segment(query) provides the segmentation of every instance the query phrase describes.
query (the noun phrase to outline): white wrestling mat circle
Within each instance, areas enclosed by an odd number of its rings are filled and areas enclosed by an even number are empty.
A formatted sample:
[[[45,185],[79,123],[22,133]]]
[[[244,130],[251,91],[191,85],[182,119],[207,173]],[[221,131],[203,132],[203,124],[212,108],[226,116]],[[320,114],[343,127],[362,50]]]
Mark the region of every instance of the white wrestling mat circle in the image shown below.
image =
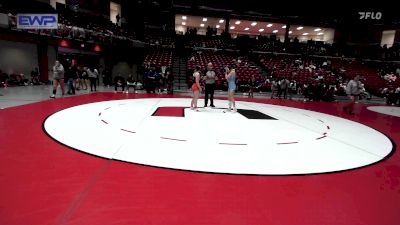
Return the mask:
[[[102,157],[140,164],[173,169],[218,173],[262,175],[285,175],[322,173],[346,170],[365,166],[379,161],[389,155],[393,147],[391,141],[383,134],[362,124],[334,116],[301,109],[267,104],[244,102],[237,102],[238,112],[222,113],[228,101],[215,100],[216,108],[202,108],[199,113],[189,109],[191,98],[143,98],[100,102],[76,106],[62,110],[48,117],[44,123],[44,128],[48,135],[65,145],[81,151]],[[198,101],[201,106],[203,101]]]

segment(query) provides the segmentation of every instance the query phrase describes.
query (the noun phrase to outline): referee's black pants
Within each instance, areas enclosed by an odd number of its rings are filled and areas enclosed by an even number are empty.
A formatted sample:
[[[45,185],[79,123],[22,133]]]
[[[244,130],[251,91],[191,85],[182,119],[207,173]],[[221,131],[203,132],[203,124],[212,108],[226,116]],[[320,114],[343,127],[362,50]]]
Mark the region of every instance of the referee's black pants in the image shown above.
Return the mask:
[[[209,105],[208,104],[209,94],[210,96],[210,100],[211,106],[214,106],[213,99],[214,101],[214,95],[215,85],[216,87],[215,83],[213,84],[205,84],[205,106]]]

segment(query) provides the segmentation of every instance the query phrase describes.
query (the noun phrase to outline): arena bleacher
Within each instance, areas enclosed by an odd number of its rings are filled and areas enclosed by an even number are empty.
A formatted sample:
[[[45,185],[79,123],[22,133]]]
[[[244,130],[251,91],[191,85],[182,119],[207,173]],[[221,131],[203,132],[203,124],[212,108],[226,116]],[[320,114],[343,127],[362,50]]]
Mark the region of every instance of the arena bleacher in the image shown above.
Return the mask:
[[[270,90],[271,79],[281,79],[286,78],[292,81],[296,81],[299,86],[309,83],[314,80],[323,81],[325,85],[338,85],[358,75],[363,77],[365,88],[379,96],[387,86],[396,86],[400,80],[396,71],[398,64],[394,63],[390,71],[382,71],[387,65],[400,59],[399,47],[396,43],[389,48],[385,46],[367,45],[363,47],[342,43],[325,43],[318,41],[301,42],[296,38],[290,42],[285,43],[273,36],[259,36],[243,39],[233,39],[208,27],[207,35],[197,35],[197,29],[189,29],[182,39],[186,49],[186,74],[184,74],[188,86],[192,83],[191,74],[195,66],[201,66],[203,70],[209,62],[213,63],[218,77],[217,88],[223,90],[225,86],[224,77],[224,67],[233,64],[237,65],[238,81],[239,87],[248,85],[248,81],[251,77],[255,78],[260,91],[266,91]],[[30,3],[38,7],[45,7],[47,12],[57,12],[59,16],[59,28],[55,30],[19,30],[16,26],[16,20],[17,6],[13,4],[2,6],[0,11],[7,13],[10,22],[8,30],[18,32],[25,32],[36,35],[54,37],[61,40],[68,39],[90,43],[99,43],[106,46],[119,45],[117,41],[139,41],[134,30],[125,25],[119,26],[113,23],[108,19],[96,14],[88,12],[79,12],[66,8],[53,9],[44,3]],[[172,67],[180,57],[176,53],[176,40],[179,35],[166,30],[164,25],[164,33],[152,28],[146,30],[143,42],[154,49],[147,51],[142,64],[153,65],[157,67]],[[7,74],[3,72],[2,79],[3,86],[7,81]],[[395,79],[384,79],[391,73]],[[243,49],[243,42],[246,42],[245,49]],[[16,82],[10,82],[10,86]]]

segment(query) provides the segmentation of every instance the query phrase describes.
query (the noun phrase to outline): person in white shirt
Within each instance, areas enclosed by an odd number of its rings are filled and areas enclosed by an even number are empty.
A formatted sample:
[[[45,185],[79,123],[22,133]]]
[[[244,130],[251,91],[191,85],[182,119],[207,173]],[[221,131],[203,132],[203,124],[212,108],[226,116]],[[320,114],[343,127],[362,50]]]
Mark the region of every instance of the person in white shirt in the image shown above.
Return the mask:
[[[278,93],[278,85],[279,85],[275,78],[274,78],[271,83],[271,99],[274,99],[272,98],[277,97]]]
[[[89,67],[86,72],[87,72],[89,78],[90,84],[90,88],[93,93],[93,88],[95,92],[96,90],[96,82],[98,75],[98,73],[96,69],[95,69],[92,71]]]
[[[138,82],[135,82],[135,88],[136,90],[140,90],[143,89],[143,85],[140,81],[136,81]]]
[[[161,72],[163,76],[164,76],[166,72],[166,68],[168,67],[165,66],[161,66]]]
[[[396,94],[400,94],[400,86],[397,88],[396,88],[395,92]]]
[[[350,102],[345,105],[343,109],[347,114],[354,114],[354,106],[356,101],[359,97],[361,90],[361,82],[359,81],[360,77],[358,76],[355,77],[355,78],[349,81],[346,87],[346,94],[349,96]]]
[[[62,91],[62,95],[64,95],[64,68],[62,64],[57,60],[56,62],[55,60],[55,64],[53,67],[53,94],[49,97],[51,98],[55,98],[56,92],[58,85],[59,85]]]

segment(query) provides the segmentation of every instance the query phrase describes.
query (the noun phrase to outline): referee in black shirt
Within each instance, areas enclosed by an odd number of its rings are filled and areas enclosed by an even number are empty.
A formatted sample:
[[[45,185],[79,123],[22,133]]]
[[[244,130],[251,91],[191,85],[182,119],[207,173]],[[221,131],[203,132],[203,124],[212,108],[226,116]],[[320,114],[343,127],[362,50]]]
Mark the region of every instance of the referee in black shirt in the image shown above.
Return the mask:
[[[213,66],[211,62],[207,64],[207,71],[203,77],[203,79],[205,82],[205,106],[203,107],[207,107],[208,105],[208,101],[210,95],[210,105],[211,107],[215,107],[213,102],[214,98],[214,95],[216,75],[215,71],[213,70]]]

